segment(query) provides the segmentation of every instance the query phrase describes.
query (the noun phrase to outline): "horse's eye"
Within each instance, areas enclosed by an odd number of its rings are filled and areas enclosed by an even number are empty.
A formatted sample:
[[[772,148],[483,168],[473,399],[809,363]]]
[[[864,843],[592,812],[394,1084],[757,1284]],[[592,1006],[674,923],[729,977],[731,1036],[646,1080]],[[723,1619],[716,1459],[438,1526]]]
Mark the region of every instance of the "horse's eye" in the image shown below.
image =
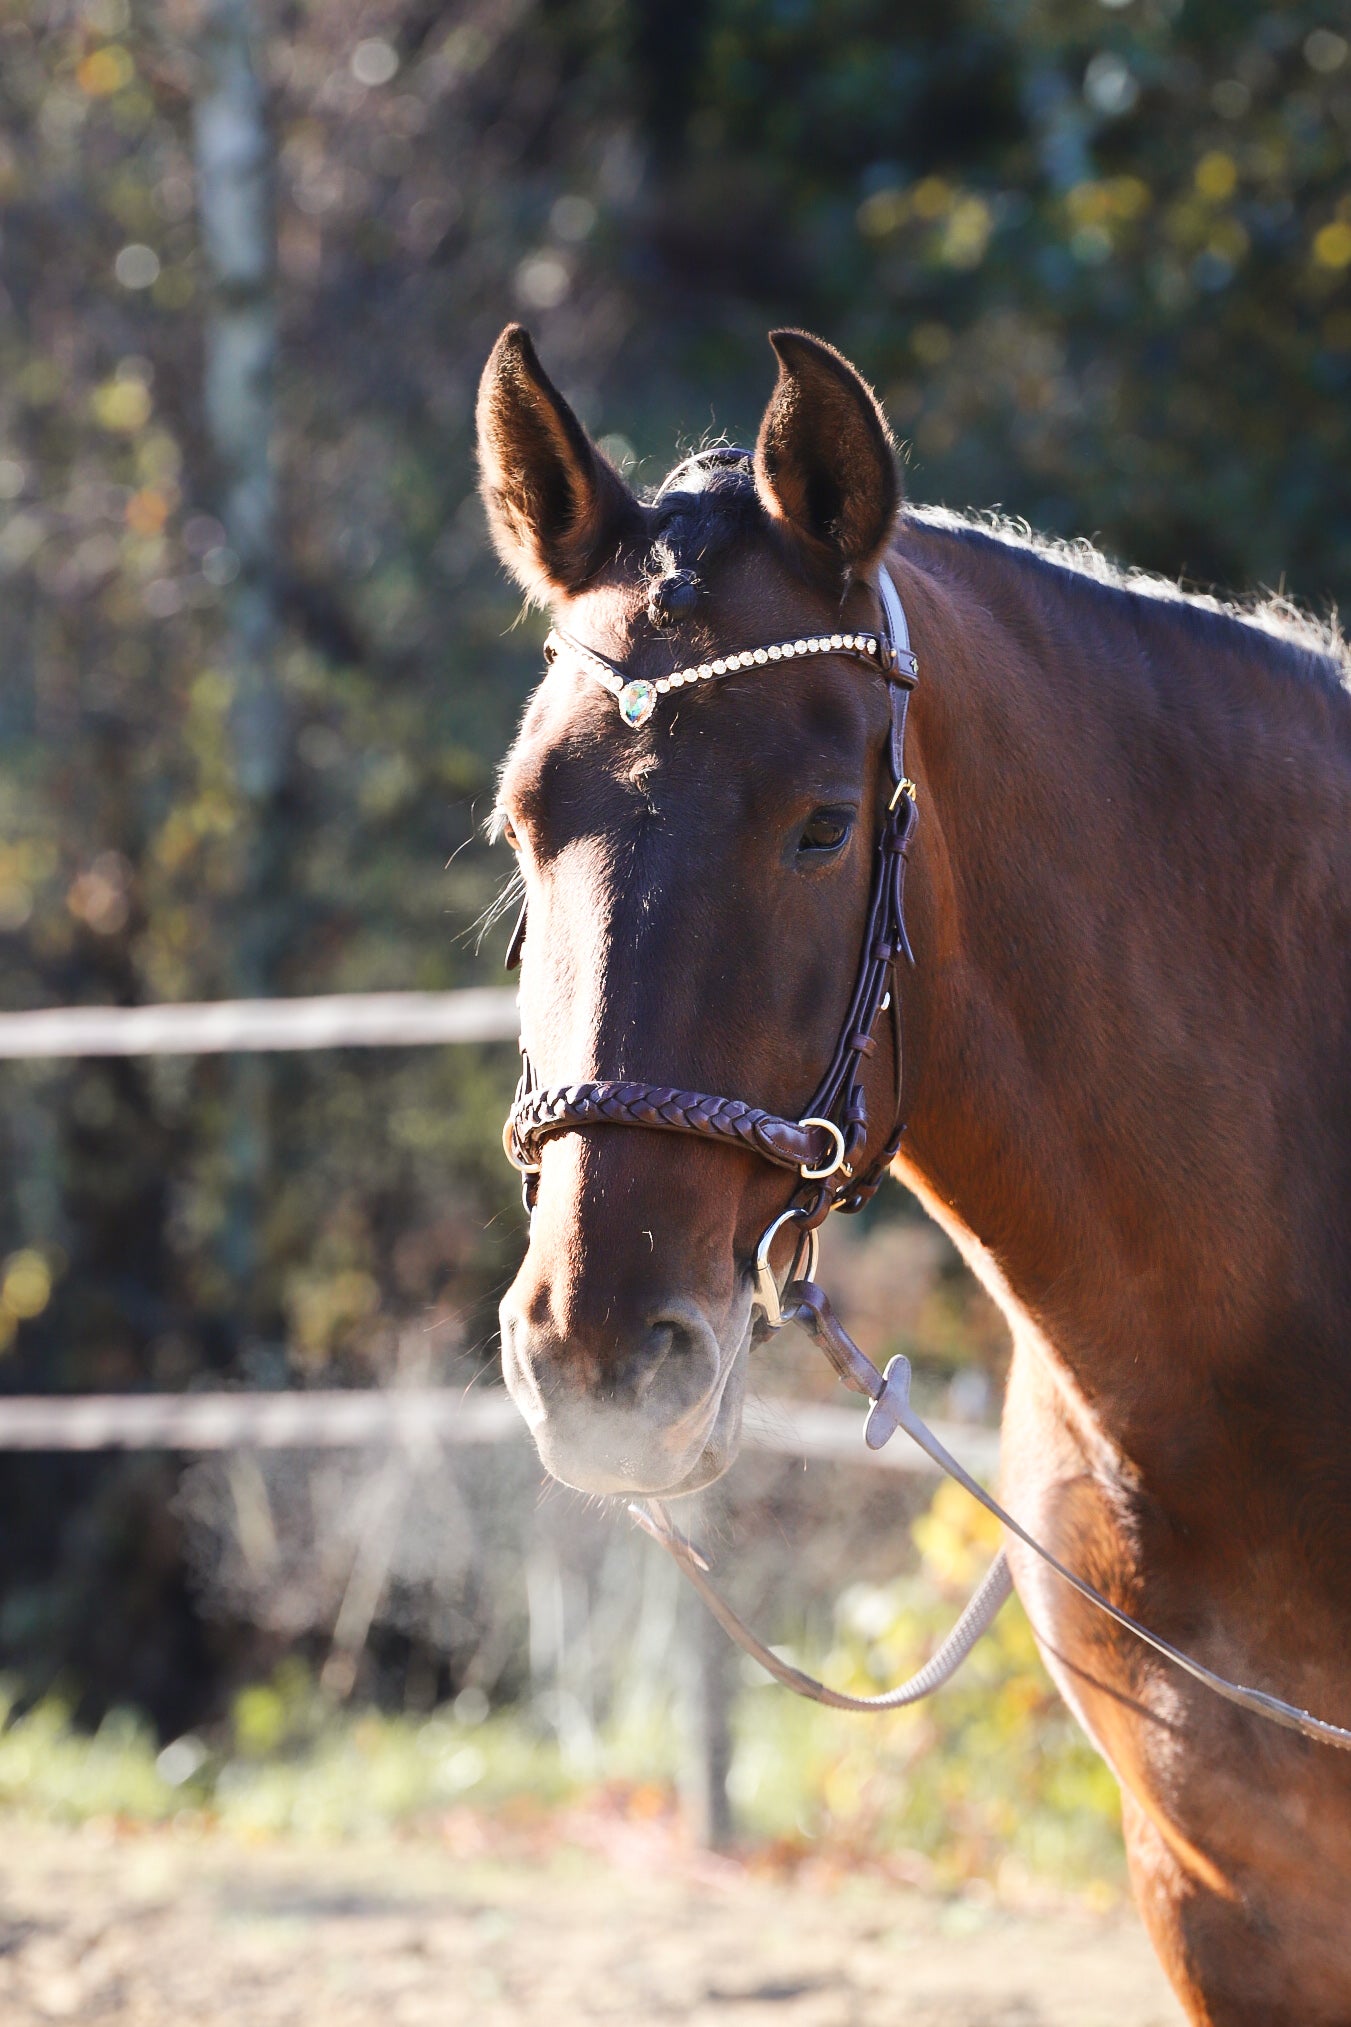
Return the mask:
[[[798,848],[803,853],[825,854],[836,851],[847,839],[851,830],[852,812],[835,809],[819,809],[813,813],[801,832]]]

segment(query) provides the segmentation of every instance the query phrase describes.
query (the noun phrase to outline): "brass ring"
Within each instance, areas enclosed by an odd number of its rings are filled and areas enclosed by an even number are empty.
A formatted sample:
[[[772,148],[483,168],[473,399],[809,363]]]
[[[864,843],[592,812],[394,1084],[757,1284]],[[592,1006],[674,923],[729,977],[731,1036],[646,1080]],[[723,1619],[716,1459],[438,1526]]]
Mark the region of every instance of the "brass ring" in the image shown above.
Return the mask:
[[[514,1131],[515,1121],[514,1112],[507,1117],[504,1124],[502,1138],[503,1149],[509,1164],[526,1177],[540,1173],[540,1162],[528,1163],[518,1158],[514,1146]]]
[[[800,1128],[815,1126],[822,1127],[832,1135],[835,1143],[835,1152],[827,1165],[813,1168],[802,1163],[798,1169],[802,1180],[825,1180],[832,1176],[844,1165],[846,1152],[843,1132],[833,1120],[814,1116],[797,1121]]]

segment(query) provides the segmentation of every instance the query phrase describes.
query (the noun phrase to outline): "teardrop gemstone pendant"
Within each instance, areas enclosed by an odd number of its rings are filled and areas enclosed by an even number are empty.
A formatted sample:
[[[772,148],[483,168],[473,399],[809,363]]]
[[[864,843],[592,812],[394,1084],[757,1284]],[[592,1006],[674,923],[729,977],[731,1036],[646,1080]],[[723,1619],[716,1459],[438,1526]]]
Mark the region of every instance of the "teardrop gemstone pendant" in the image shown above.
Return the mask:
[[[637,728],[646,722],[655,707],[657,693],[653,684],[645,680],[636,679],[628,682],[618,691],[616,699],[621,716],[631,728]]]

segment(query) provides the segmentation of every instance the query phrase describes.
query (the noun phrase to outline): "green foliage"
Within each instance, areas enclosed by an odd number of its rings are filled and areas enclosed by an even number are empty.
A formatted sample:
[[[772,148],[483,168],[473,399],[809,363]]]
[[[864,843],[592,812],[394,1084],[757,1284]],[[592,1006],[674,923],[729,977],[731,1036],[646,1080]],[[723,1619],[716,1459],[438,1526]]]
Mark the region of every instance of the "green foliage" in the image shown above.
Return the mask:
[[[243,1692],[215,1747],[190,1734],[161,1749],[144,1722],[125,1710],[111,1712],[92,1735],[75,1728],[68,1708],[53,1698],[8,1721],[0,1731],[0,1807],[69,1823],[109,1816],[136,1822],[194,1816],[246,1834],[353,1836],[435,1813],[468,1796],[488,1807],[522,1793],[546,1803],[569,1791],[556,1750],[510,1717],[468,1727],[448,1713],[417,1721],[366,1714],[339,1718],[302,1674],[284,1671],[272,1682]]]
[[[66,1823],[108,1814],[157,1821],[173,1812],[176,1797],[156,1771],[154,1745],[145,1722],[125,1711],[111,1712],[94,1735],[75,1730],[68,1709],[54,1697],[16,1718],[11,1716],[6,1700],[4,1729],[0,1731],[0,1801],[8,1808],[38,1812]]]
[[[923,1854],[940,1883],[997,1878],[1010,1885],[1034,1875],[1103,1892],[1119,1885],[1123,1875],[1117,1787],[1047,1680],[1025,1614],[1014,1599],[966,1663],[952,1686],[913,1708],[867,1720],[802,1702],[768,1687],[746,1693],[741,1704],[731,1790],[748,1823],[765,1836],[845,1844],[851,1851]],[[916,1670],[938,1644],[999,1546],[999,1529],[956,1485],[946,1484],[914,1530],[922,1561],[917,1573],[885,1586],[856,1586],[838,1601],[836,1644],[822,1662],[826,1680],[855,1694],[873,1695]]]

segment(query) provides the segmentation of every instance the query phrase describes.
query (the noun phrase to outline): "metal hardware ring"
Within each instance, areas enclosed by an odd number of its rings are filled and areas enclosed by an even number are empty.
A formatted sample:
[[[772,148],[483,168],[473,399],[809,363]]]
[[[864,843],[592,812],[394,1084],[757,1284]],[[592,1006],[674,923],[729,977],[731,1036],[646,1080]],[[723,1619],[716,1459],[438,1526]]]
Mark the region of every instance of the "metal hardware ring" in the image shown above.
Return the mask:
[[[513,1115],[509,1114],[503,1126],[502,1143],[507,1160],[518,1172],[527,1177],[540,1174],[541,1162],[528,1163],[518,1158],[513,1149]]]
[[[825,1180],[832,1176],[844,1166],[846,1152],[844,1135],[839,1126],[831,1119],[813,1116],[802,1119],[797,1124],[802,1128],[818,1126],[826,1130],[834,1137],[835,1149],[832,1159],[824,1166],[812,1167],[802,1164],[798,1170],[802,1180]]]
[[[754,1304],[762,1310],[766,1323],[771,1330],[781,1327],[783,1320],[779,1289],[770,1261],[770,1250],[777,1233],[787,1222],[804,1220],[808,1213],[803,1207],[793,1206],[774,1219],[764,1232],[757,1246],[754,1265],[755,1287]],[[815,1280],[819,1255],[818,1229],[813,1225],[800,1237],[784,1286],[797,1279]],[[797,1272],[806,1244],[805,1275]]]

